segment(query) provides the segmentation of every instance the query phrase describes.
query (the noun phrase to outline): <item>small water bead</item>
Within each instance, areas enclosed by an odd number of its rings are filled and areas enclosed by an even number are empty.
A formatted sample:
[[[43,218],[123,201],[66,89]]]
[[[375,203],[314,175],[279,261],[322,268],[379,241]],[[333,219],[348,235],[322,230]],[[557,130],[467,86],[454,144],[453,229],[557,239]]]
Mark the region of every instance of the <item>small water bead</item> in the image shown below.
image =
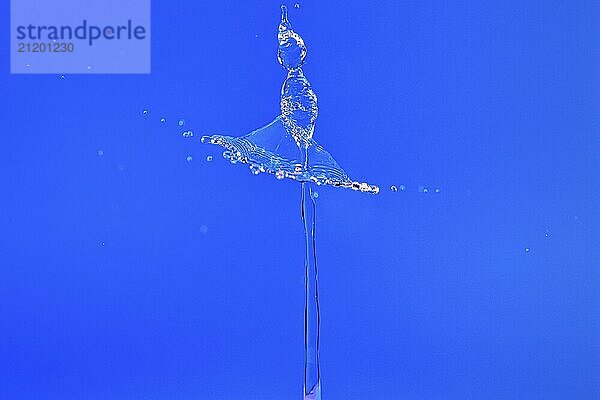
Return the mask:
[[[147,109],[143,109],[142,111],[142,115],[146,116],[147,114],[148,116],[149,111]]]
[[[277,170],[275,174],[276,178],[280,180],[284,179],[285,175],[284,171],[280,170]]]
[[[104,155],[103,149],[102,151],[101,149],[97,151],[98,156],[101,157]]]
[[[178,123],[179,126],[183,126],[185,124],[185,120],[184,119],[180,119],[178,122]]]
[[[164,117],[160,118],[160,122],[163,123],[167,122],[166,121],[166,119],[167,118]]]
[[[60,79],[65,79],[65,75],[61,75]]]
[[[393,184],[390,188],[391,191],[393,192],[397,192],[398,190],[398,188],[394,185]]]
[[[182,132],[182,136],[185,138],[188,138],[193,137],[193,132],[190,130]]]
[[[299,3],[295,3],[294,6],[294,8],[299,9],[300,8],[300,4]]]
[[[529,253],[531,249],[529,247],[525,247],[525,250],[524,248],[525,252]]]
[[[208,155],[206,158],[206,162],[207,161],[209,162],[213,160],[213,156],[212,155]]]
[[[316,199],[319,197],[319,193],[315,191],[313,193],[312,191],[312,196],[315,200]]]
[[[187,156],[186,159],[187,162],[191,162],[193,160],[192,156]]]
[[[440,193],[441,192],[440,188],[436,188],[435,191],[435,193]]]

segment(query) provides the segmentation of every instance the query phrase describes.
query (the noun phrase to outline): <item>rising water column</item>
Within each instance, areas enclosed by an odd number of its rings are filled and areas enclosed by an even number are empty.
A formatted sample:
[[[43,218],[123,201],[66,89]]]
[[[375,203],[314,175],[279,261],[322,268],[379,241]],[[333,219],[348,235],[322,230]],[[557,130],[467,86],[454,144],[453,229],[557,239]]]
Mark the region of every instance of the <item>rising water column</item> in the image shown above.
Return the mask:
[[[313,190],[309,183],[302,182],[301,210],[305,239],[305,297],[304,320],[304,383],[303,388],[304,400],[321,400],[320,363],[319,357],[320,335],[320,315],[318,285],[318,271],[316,249],[316,205]]]
[[[313,184],[348,188],[358,191],[376,194],[379,190],[378,186],[352,180],[329,153],[313,139],[315,124],[318,114],[317,97],[302,69],[307,53],[307,49],[301,36],[293,30],[288,18],[286,6],[281,7],[282,12],[278,30],[278,61],[288,72],[282,87],[280,102],[281,113],[270,123],[243,136],[237,137],[219,135],[203,136],[202,142],[221,146],[225,148],[223,155],[233,163],[248,164],[255,175],[264,172],[273,174],[279,179],[289,178],[301,182],[301,213],[305,236],[305,283],[304,336],[305,355],[304,360],[304,400],[321,400],[321,388],[319,358],[320,316],[318,289],[318,275],[316,249],[316,213],[315,194],[312,189]]]

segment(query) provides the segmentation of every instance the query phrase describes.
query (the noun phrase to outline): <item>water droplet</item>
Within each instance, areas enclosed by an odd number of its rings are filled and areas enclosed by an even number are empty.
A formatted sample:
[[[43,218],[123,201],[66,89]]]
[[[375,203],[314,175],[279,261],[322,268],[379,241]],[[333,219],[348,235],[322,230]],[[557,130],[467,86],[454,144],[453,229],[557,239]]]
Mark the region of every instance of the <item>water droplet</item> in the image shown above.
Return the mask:
[[[161,123],[165,123],[166,122],[166,118],[165,117],[161,117],[160,120]]]
[[[397,192],[398,188],[394,185],[392,185],[391,187],[390,185],[390,190],[393,192]]]
[[[148,115],[149,111],[147,109],[143,109],[142,111],[142,115]]]
[[[91,70],[92,68],[89,64],[87,67],[87,70]]]
[[[250,166],[249,167],[252,174],[257,175],[261,172],[258,166],[254,164],[250,164]]]
[[[185,120],[184,119],[180,119],[178,122],[178,123],[179,126],[183,126],[185,124]]]
[[[212,162],[213,157],[212,155],[208,155],[206,158],[206,161],[210,162],[211,160]]]
[[[405,191],[406,187],[405,185],[400,185],[399,187],[400,191]]]
[[[441,192],[440,188],[436,188],[435,191],[435,193],[440,193]]]
[[[193,132],[190,130],[186,131],[185,130],[182,134],[182,136],[186,138],[193,137]]]
[[[530,248],[529,247],[525,247],[525,252],[530,252]]]
[[[258,38],[260,36],[257,34],[255,34],[255,38]]]
[[[30,64],[26,64],[26,67],[29,68],[30,66]]]
[[[61,79],[65,79],[65,75],[61,75],[60,78]]]
[[[186,161],[189,162],[191,162],[193,158],[191,158],[193,157],[189,155],[186,157]]]
[[[280,179],[284,179],[285,175],[284,171],[280,170],[278,171],[276,171],[275,175],[277,179],[282,180]]]
[[[294,6],[297,10],[298,9],[300,8],[300,4],[299,3],[295,3]]]
[[[545,237],[548,237],[546,238],[550,237],[550,233],[549,229],[546,229],[545,232]]]
[[[200,231],[202,234],[206,234],[208,232],[208,228],[206,224],[205,226],[204,224],[200,226]]]
[[[315,191],[313,193],[312,191],[312,196],[315,200],[316,199],[319,197],[319,193]]]
[[[101,149],[97,151],[98,156],[102,157],[104,154],[103,149],[102,151]]]

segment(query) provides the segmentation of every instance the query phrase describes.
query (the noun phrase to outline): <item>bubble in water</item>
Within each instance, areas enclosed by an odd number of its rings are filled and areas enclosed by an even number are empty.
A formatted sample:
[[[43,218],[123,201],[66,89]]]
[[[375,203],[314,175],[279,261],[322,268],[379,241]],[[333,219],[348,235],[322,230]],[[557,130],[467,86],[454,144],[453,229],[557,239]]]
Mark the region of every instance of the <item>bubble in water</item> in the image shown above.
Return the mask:
[[[316,199],[319,197],[319,193],[315,191],[313,193],[312,191],[312,196],[315,200]]]
[[[440,188],[436,188],[435,191],[435,193],[440,193],[441,192]]]
[[[284,171],[280,170],[278,170],[275,174],[276,178],[280,180],[283,179],[284,179],[285,175]]]
[[[89,65],[85,68],[87,68],[87,70],[91,70],[92,66],[91,68],[91,65]]]
[[[61,75],[60,79],[65,79],[65,75]]]
[[[393,192],[397,192],[398,188],[394,185],[393,184],[390,188],[391,191]]]
[[[165,117],[161,117],[160,120],[161,123],[165,123],[166,122],[166,118]]]
[[[30,64],[26,64],[26,67],[29,68],[30,66]]]
[[[191,162],[193,158],[191,157],[193,156],[189,155],[186,157],[186,161],[189,162]]]
[[[550,237],[550,233],[549,229],[546,229],[545,232],[545,234],[544,234],[546,238]]]
[[[182,133],[182,136],[186,138],[193,137],[193,132],[191,130],[187,130]]]
[[[206,161],[210,162],[211,160],[212,162],[213,157],[212,155],[208,155],[206,158]]]
[[[179,126],[183,126],[185,124],[185,120],[184,119],[180,119],[178,122],[178,123]]]
[[[148,115],[149,111],[147,109],[143,109],[142,111],[142,115]]]
[[[103,150],[99,149],[97,152],[98,156],[102,157],[104,154]]]
[[[300,8],[300,4],[299,3],[295,3],[294,6],[297,10],[298,9]]]
[[[525,247],[524,251],[525,249],[525,252],[529,253],[527,252],[530,252],[531,249],[529,247]]]

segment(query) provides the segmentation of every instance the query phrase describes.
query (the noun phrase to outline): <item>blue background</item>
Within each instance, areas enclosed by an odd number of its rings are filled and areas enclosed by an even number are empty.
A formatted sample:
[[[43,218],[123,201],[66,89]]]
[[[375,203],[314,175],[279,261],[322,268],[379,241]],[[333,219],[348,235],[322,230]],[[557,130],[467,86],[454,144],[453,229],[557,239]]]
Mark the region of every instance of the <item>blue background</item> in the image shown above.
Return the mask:
[[[309,46],[305,72],[319,97],[320,114],[315,134],[353,178],[381,184],[382,193],[374,196],[341,189],[319,188],[317,225],[322,317],[322,370],[324,399],[600,399],[599,149],[599,3],[580,1],[431,2],[347,2],[302,1],[298,10],[290,3],[290,20]],[[154,1],[152,7],[152,75],[9,75],[8,4],[1,5],[0,98],[0,399],[297,399],[301,397],[303,334],[303,238],[299,207],[300,186],[226,163],[217,148],[201,145],[198,138],[205,133],[242,134],[270,122],[279,112],[279,90],[285,74],[275,58],[280,2]],[[180,136],[186,128],[195,131],[192,140]],[[407,186],[405,191],[390,192],[391,184]]]

